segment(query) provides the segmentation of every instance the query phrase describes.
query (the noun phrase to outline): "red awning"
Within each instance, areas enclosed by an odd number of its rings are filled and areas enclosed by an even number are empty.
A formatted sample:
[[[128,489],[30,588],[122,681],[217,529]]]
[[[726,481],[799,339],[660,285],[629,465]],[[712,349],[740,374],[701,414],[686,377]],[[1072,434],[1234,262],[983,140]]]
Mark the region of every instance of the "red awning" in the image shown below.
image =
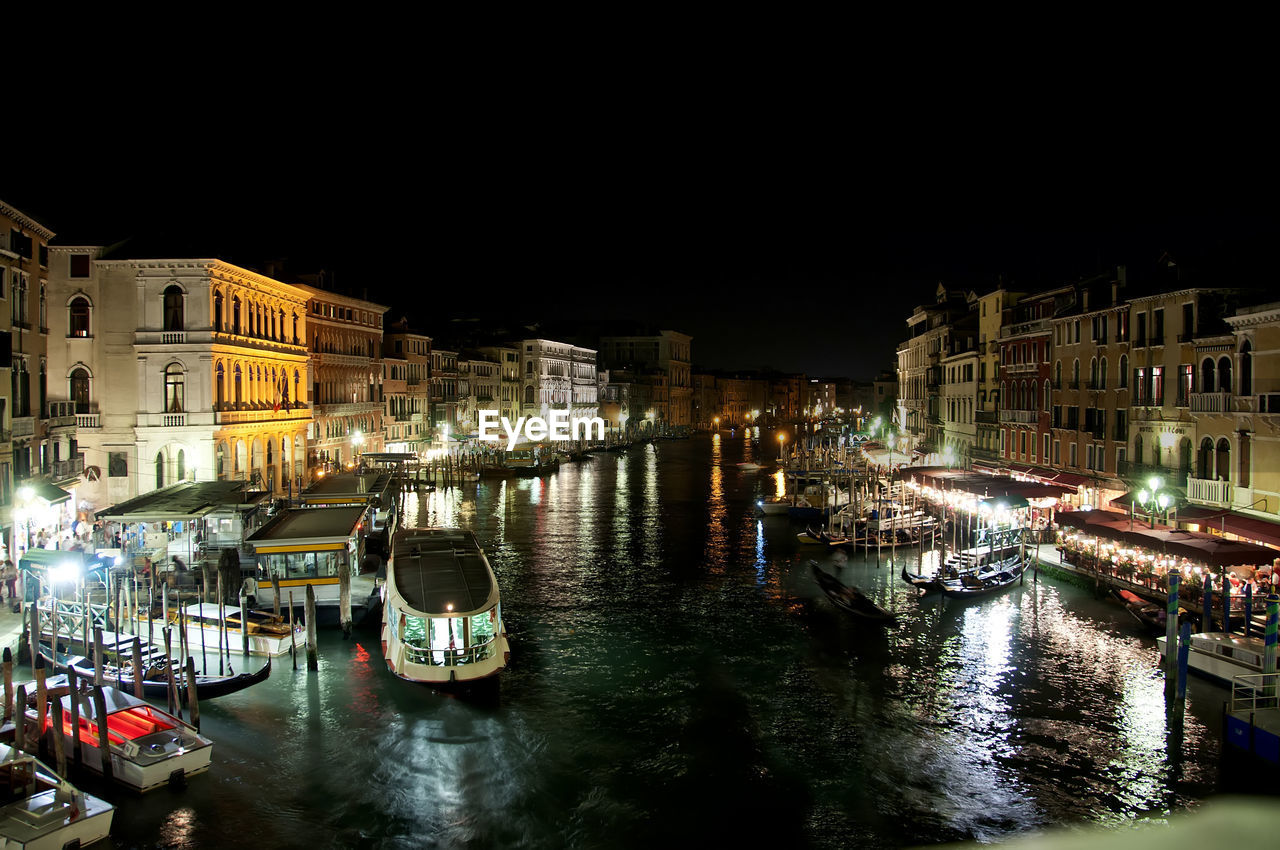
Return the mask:
[[[1057,471],[1051,482],[1055,484],[1064,485],[1075,490],[1093,480],[1086,476],[1068,472]]]
[[[1280,547],[1280,524],[1259,518],[1252,517],[1234,512],[1228,512],[1225,516],[1210,523],[1223,531],[1235,534],[1243,538],[1260,542],[1272,547]]]

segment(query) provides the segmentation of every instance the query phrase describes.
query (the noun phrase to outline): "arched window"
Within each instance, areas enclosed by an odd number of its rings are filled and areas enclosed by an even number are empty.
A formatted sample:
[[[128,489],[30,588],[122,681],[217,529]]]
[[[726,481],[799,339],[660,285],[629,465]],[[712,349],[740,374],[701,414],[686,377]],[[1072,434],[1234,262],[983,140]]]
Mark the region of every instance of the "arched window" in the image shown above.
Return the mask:
[[[1231,481],[1230,468],[1230,442],[1225,438],[1218,439],[1215,463],[1215,476],[1218,481]]]
[[[1200,391],[1207,393],[1214,392],[1216,384],[1215,379],[1215,365],[1211,358],[1207,358],[1203,360],[1201,368],[1201,382]]]
[[[176,481],[180,482],[186,480],[185,459],[184,450],[180,448],[177,453],[176,466]]]
[[[1072,382],[1074,387],[1078,387],[1080,378],[1080,362],[1078,358],[1073,360],[1072,375]]]
[[[1091,359],[1090,366],[1090,388],[1099,388],[1099,380],[1098,361],[1096,357]]]
[[[213,329],[219,332],[223,330],[223,296],[220,290],[215,290],[213,298]]]
[[[1227,393],[1232,392],[1231,361],[1229,357],[1224,356],[1219,359],[1217,376],[1218,382],[1218,392]]]
[[[1252,395],[1252,377],[1251,344],[1247,339],[1242,344],[1240,356],[1240,364],[1239,395]]]
[[[1107,383],[1107,360],[1105,356],[1100,359],[1098,388],[1105,390]]]
[[[533,386],[526,386],[524,397],[525,404],[531,405],[535,403],[535,392]]]
[[[230,324],[232,333],[238,335],[241,333],[241,302],[238,295],[232,297],[231,308],[231,315]]]
[[[234,371],[234,400],[237,405],[243,403],[242,373],[240,365],[236,364]]]
[[[1178,462],[1179,473],[1184,474],[1190,470],[1192,461],[1192,445],[1189,438],[1184,437],[1179,441]]]
[[[185,411],[184,375],[181,366],[175,363],[166,367],[165,374],[165,413],[179,413]]]
[[[71,373],[69,377],[70,388],[70,397],[75,405],[75,413],[80,414],[90,413],[90,377],[88,371],[81,367],[77,367]]]
[[[225,392],[225,369],[223,363],[218,363],[216,368],[215,389],[215,399],[217,404],[220,405],[226,401]]]
[[[90,305],[88,300],[82,296],[78,296],[72,299],[68,308],[69,328],[68,335],[74,337],[87,337],[91,335],[90,320]]]
[[[178,285],[171,285],[165,289],[163,294],[164,316],[164,323],[163,330],[168,331],[184,331],[184,293]]]
[[[1045,411],[1051,410],[1052,397],[1051,394],[1050,382],[1046,378],[1043,388],[1044,392],[1043,401],[1043,407]]]
[[[216,450],[215,459],[216,480],[226,480],[226,443],[220,441],[217,446]]]
[[[39,327],[46,330],[48,326],[47,317],[47,299],[46,295],[47,285],[42,281],[39,288]]]
[[[155,458],[155,489],[161,489],[164,485],[164,458],[163,453],[158,452]]]
[[[1213,478],[1214,452],[1214,440],[1210,437],[1204,437],[1201,441],[1197,456],[1197,478],[1209,480]]]
[[[1128,364],[1127,355],[1121,353],[1118,366],[1118,386],[1125,389],[1128,385]]]
[[[293,376],[293,390],[292,401],[296,404],[300,404],[300,374],[296,369]]]
[[[1055,362],[1054,373],[1054,383],[1061,389],[1062,383],[1062,362],[1059,360]]]
[[[298,318],[295,312],[292,316],[292,342],[296,345],[300,343],[300,339],[298,333]]]

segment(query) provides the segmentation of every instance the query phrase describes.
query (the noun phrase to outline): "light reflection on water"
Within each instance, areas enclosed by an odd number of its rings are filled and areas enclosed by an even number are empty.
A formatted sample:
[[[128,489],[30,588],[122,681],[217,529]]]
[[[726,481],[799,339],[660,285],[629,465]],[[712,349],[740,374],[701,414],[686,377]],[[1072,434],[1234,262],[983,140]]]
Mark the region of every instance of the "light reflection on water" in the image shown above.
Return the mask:
[[[320,673],[294,672],[286,655],[264,685],[201,706],[207,730],[215,740],[215,767],[179,797],[161,792],[121,802],[118,833],[124,843],[149,845],[165,839],[205,847],[234,846],[250,833],[256,844],[647,847],[697,843],[798,846],[896,846],[972,837],[988,839],[1056,823],[1121,821],[1182,806],[1211,790],[1216,779],[1217,711],[1224,692],[1193,681],[1180,758],[1169,757],[1162,677],[1153,669],[1153,643],[1135,632],[1122,609],[1044,577],[987,600],[920,599],[896,575],[915,550],[899,550],[894,568],[865,557],[799,549],[790,522],[756,517],[753,504],[780,482],[734,468],[759,449],[747,441],[694,439],[564,465],[549,479],[486,480],[406,497],[406,514],[421,524],[465,523],[473,527],[499,575],[514,657],[497,701],[440,696],[390,677],[380,659],[377,629],[322,633]],[[900,627],[888,632],[862,628],[828,604],[806,566],[810,556],[899,615]]]

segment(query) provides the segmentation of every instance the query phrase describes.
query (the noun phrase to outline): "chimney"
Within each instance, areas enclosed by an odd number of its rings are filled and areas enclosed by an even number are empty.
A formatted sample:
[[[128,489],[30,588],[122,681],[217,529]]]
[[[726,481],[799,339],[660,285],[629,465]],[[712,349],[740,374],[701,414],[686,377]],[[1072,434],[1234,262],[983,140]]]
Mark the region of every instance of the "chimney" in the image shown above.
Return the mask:
[[[1124,291],[1126,284],[1127,270],[1125,265],[1119,265],[1117,268],[1116,278],[1112,283],[1112,302],[1111,306],[1119,306],[1122,300]]]

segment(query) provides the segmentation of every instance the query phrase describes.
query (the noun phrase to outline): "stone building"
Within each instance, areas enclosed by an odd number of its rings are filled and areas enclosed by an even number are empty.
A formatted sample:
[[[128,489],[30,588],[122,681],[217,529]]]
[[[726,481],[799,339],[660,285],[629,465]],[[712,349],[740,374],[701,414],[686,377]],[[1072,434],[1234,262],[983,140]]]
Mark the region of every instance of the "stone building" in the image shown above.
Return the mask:
[[[664,422],[670,426],[687,427],[693,424],[693,390],[691,360],[691,336],[674,330],[661,330],[653,333],[618,336],[602,336],[600,340],[599,360],[603,368],[622,369],[638,374],[647,370],[657,369],[665,375],[664,385],[669,389],[669,402],[662,404],[660,412]]]
[[[393,452],[425,453],[429,448],[432,437],[430,414],[430,367],[432,338],[410,331],[406,319],[393,323],[383,334],[383,352],[385,373],[384,390],[387,405],[384,414],[386,449]]]
[[[296,284],[306,299],[307,333],[303,339],[310,355],[314,420],[308,442],[308,452],[314,466],[341,468],[353,463],[361,452],[380,452],[384,449],[382,416],[385,403],[382,381],[383,318],[387,308],[369,301],[311,285]]]

